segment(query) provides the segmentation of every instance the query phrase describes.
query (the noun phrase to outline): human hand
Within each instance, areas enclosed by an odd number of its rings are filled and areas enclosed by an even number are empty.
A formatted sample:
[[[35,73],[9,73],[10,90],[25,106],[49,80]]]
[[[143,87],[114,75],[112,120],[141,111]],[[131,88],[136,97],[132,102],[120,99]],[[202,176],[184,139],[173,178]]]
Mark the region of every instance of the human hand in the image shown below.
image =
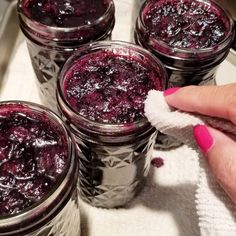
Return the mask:
[[[179,88],[172,88],[165,91],[164,94],[166,100],[169,105],[183,111],[198,113],[214,117],[224,118],[231,121],[232,123],[236,125],[236,83],[223,86],[190,86]],[[223,133],[215,129],[201,125],[196,125],[193,130],[196,141],[206,157],[211,170],[219,183],[235,204],[236,202],[236,142]]]

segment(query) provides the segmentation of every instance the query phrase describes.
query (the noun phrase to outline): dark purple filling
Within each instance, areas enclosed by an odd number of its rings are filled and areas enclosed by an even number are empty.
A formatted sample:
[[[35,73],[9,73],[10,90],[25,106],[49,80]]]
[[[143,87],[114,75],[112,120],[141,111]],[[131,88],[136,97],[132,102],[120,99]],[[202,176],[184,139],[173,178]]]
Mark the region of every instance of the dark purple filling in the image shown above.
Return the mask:
[[[127,123],[132,122],[144,116],[144,101],[149,90],[154,89],[160,90],[164,88],[157,68],[153,68],[151,64],[149,65],[147,61],[126,55],[119,54],[118,52],[114,53],[110,51],[100,51],[81,57],[69,70],[65,76],[63,88],[66,100],[74,110],[83,116],[93,121],[108,123]]]
[[[7,105],[0,105],[0,130],[1,134],[0,139],[0,216],[19,213],[26,208],[36,203],[52,190],[65,168],[67,160],[67,143],[65,135],[54,123],[48,119],[46,114],[37,114],[25,106],[13,104]]]
[[[155,157],[157,158],[153,158],[151,162],[151,163],[154,167],[159,168],[163,166],[164,164],[164,160],[160,157]]]
[[[198,1],[186,0],[182,1],[176,0],[161,0],[154,2],[154,4],[144,9],[144,23],[147,28],[148,33],[155,38],[163,41],[171,47],[184,48],[199,49],[211,47],[218,44],[220,42],[226,37],[229,25],[227,18],[224,12],[213,3],[212,4],[208,4]]]
[[[23,0],[23,10],[26,15],[30,18],[36,21],[46,25],[60,27],[74,27],[86,25],[89,25],[95,21],[102,17],[107,10],[109,5],[107,0]]]

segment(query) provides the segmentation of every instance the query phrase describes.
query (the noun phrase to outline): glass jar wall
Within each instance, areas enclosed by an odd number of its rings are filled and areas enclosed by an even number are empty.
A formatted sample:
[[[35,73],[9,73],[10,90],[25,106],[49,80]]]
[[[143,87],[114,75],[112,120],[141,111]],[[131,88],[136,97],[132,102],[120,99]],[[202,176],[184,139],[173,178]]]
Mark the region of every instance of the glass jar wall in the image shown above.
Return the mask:
[[[74,135],[78,145],[79,165],[79,189],[81,197],[87,202],[95,206],[109,208],[123,206],[129,202],[139,191],[143,187],[143,183],[148,173],[156,132],[144,116],[144,101],[149,90],[153,89],[164,90],[166,86],[166,71],[159,61],[147,51],[132,44],[112,41],[93,43],[82,47],[69,60],[64,66],[59,77],[57,95],[59,108],[65,121]]]

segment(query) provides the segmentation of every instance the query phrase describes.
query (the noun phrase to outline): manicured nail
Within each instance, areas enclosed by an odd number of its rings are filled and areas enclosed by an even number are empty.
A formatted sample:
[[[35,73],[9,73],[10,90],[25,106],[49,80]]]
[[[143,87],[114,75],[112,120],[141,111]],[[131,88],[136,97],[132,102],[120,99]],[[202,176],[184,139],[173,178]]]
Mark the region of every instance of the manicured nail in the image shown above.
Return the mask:
[[[214,144],[214,140],[210,133],[205,125],[196,125],[194,128],[193,133],[196,141],[198,145],[204,153],[207,153],[211,148]]]
[[[163,94],[165,95],[163,96],[168,96],[174,93],[180,89],[179,87],[172,87],[174,88],[170,88],[166,90],[165,90]]]

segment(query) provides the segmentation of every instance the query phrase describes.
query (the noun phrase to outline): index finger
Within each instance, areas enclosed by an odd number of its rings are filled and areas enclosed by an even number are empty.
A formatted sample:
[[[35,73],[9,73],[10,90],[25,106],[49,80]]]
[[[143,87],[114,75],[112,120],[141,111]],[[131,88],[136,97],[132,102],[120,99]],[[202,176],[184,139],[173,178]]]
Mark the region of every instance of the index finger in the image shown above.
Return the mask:
[[[236,124],[236,83],[234,84],[230,84],[222,86],[188,86],[176,89],[169,89],[164,92],[165,99],[169,105],[181,110],[189,112],[194,112],[206,115],[223,118],[230,120],[232,123]]]

